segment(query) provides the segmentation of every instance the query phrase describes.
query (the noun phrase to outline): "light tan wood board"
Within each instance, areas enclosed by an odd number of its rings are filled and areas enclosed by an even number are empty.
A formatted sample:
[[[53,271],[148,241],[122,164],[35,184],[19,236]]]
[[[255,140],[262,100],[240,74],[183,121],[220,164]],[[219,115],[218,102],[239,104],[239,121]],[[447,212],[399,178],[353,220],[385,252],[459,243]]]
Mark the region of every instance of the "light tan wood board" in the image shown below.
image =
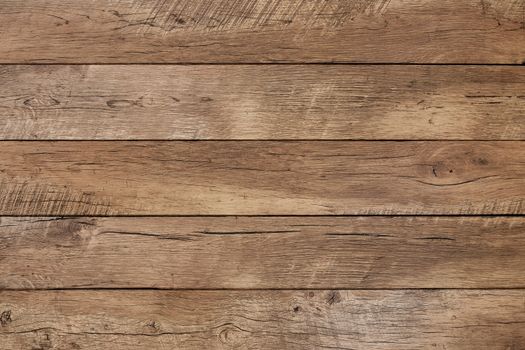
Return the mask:
[[[0,66],[0,139],[41,140],[66,139],[74,140],[135,139],[191,140],[196,139],[328,139],[354,140],[429,139],[525,140],[525,70],[520,67],[500,66],[311,65],[202,65],[178,66],[149,65],[85,66],[38,65],[34,66]]]
[[[0,225],[0,289],[99,288],[191,288],[218,289],[279,288],[508,288],[525,287],[525,217],[263,217],[213,217],[57,218],[19,218],[1,217]]]
[[[0,5],[0,63],[96,63],[267,62],[382,62],[453,63],[497,63],[520,64],[525,61],[524,1],[480,0],[303,0],[189,0],[173,1],[151,0],[90,1],[70,0],[29,0],[23,1],[1,0]]]
[[[431,214],[525,214],[523,200],[525,193],[525,148],[522,142],[280,142],[233,141],[185,142],[6,142],[1,143],[0,174],[0,215],[278,215],[369,214],[380,215],[403,214],[408,215]]]
[[[116,350],[141,349],[330,349],[390,349],[394,350],[429,349],[475,349],[498,350],[521,349],[525,343],[523,328],[525,321],[524,291],[513,290],[469,291],[465,290],[445,291],[420,290],[390,291],[299,291],[53,291],[31,292],[0,292],[0,335],[4,350],[30,349],[91,349],[111,347]]]

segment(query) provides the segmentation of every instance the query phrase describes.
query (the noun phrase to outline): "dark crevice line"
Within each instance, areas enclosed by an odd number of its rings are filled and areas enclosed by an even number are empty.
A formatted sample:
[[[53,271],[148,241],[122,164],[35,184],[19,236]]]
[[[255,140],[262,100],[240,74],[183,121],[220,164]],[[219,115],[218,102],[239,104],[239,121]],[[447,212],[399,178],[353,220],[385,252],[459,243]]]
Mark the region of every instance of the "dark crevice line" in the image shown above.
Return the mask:
[[[137,292],[144,291],[171,291],[175,292],[180,291],[239,291],[243,292],[254,291],[328,291],[332,290],[343,291],[430,291],[485,291],[512,290],[525,291],[525,286],[521,287],[460,287],[456,288],[452,287],[426,288],[372,288],[360,287],[354,288],[331,286],[324,288],[308,288],[246,288],[173,288],[151,287],[91,287],[52,288],[16,289],[0,289],[0,292],[37,292],[60,291],[90,291],[94,292],[117,291],[133,291]]]
[[[442,142],[440,143],[451,142],[524,142],[525,139],[361,139],[357,138],[347,139],[266,139],[136,139],[132,138],[126,139],[60,139],[0,139],[0,143],[5,142],[45,142],[49,143],[60,142],[66,142],[70,143],[75,142],[91,142],[95,143],[114,142],[155,142],[159,143],[182,142],[196,143],[213,142],[284,142],[288,143],[311,142],[396,142],[402,143],[429,142]]]
[[[234,214],[157,214],[102,215],[98,214],[93,215],[89,214],[70,214],[66,215],[60,214],[25,214],[16,215],[0,213],[0,217],[11,218],[31,218],[35,217],[40,218],[61,218],[65,219],[78,218],[163,218],[216,218],[229,217],[234,218],[238,217],[255,218],[288,218],[286,217],[295,218],[299,217],[312,218],[333,218],[356,217],[381,217],[385,218],[420,217],[430,217],[473,218],[480,217],[493,218],[503,217],[525,218],[525,214],[502,214],[500,213],[488,214],[405,214],[401,213],[397,214],[336,214],[332,215],[322,214],[262,214],[258,215]]]
[[[176,335],[179,336],[189,335],[203,333],[207,331],[203,330],[201,331],[197,331],[183,332],[185,331],[177,332],[165,332],[149,333],[107,332],[109,331],[101,332],[92,331],[88,332],[85,331],[81,332],[77,332],[63,331],[59,329],[51,327],[44,327],[36,329],[32,329],[25,331],[11,331],[2,332],[1,334],[13,335],[28,334],[32,334],[37,333],[41,331],[50,331],[68,335],[81,336],[95,335],[98,336],[127,336],[158,337],[167,335],[172,336]],[[33,347],[30,349],[48,349],[47,347],[45,348],[40,345],[40,347]],[[215,329],[221,327],[219,326],[217,327],[213,327],[210,329]]]
[[[238,65],[288,65],[294,66],[305,65],[333,65],[356,66],[443,66],[509,66],[516,67],[525,66],[525,60],[521,63],[434,63],[399,62],[348,62],[336,61],[332,62],[328,61],[318,62],[235,62],[150,62],[126,62],[122,63],[116,62],[50,62],[33,62],[29,61],[25,62],[0,62],[0,65],[21,65],[69,65],[73,66],[84,65],[109,65],[156,65],[161,66],[168,65],[191,66],[214,66],[227,65],[231,66]]]

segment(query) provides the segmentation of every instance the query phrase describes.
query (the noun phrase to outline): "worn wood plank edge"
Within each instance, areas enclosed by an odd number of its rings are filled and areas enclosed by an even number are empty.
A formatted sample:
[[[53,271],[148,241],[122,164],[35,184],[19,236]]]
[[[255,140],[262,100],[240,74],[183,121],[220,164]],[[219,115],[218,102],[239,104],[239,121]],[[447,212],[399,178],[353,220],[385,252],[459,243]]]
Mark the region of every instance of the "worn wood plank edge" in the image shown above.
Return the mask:
[[[0,273],[0,289],[90,288],[241,289],[336,288],[340,289],[443,288],[484,288],[525,287],[525,258],[525,220],[521,218],[473,218],[403,217],[391,218],[291,217],[269,218],[250,217],[204,218],[77,218],[12,218],[0,217],[0,260],[9,262]]]
[[[350,66],[218,66],[164,66],[160,67],[115,65],[109,66],[0,66],[0,138],[4,140],[211,140],[215,141],[238,140],[301,140],[305,141],[340,140],[525,140],[525,128],[521,122],[525,109],[525,70],[510,67]],[[229,85],[222,85],[226,79]]]
[[[139,62],[192,61],[212,61],[216,60],[269,62],[280,61],[335,61],[464,62],[512,63],[524,61],[524,50],[519,44],[523,38],[522,1],[506,4],[493,0],[479,2],[459,1],[431,1],[406,3],[402,1],[373,1],[358,3],[339,0],[329,6],[316,1],[282,1],[276,5],[265,2],[239,1],[214,2],[196,1],[175,4],[169,3],[140,3],[128,1],[109,4],[100,1],[87,5],[72,1],[47,1],[44,6],[38,1],[32,1],[27,4],[4,2],[5,11],[2,15],[5,38],[2,42],[2,55],[5,61],[25,62],[60,61],[131,61]],[[11,23],[23,23],[28,16],[32,20],[25,26],[12,26]],[[64,12],[64,3],[70,11]]]
[[[317,349],[321,347],[372,349],[401,349],[441,348],[454,349],[520,349],[525,342],[522,326],[525,321],[524,290],[422,291],[354,291],[334,290],[302,291],[60,291],[34,292],[0,292],[1,334],[7,349],[34,348],[52,348],[65,345],[72,349],[100,347],[110,342],[115,349],[161,348],[167,344],[176,346],[180,349],[218,349],[242,347],[248,349]]]
[[[524,214],[524,149],[521,141],[467,142],[406,142],[270,142],[264,141],[230,142],[108,142],[100,141],[69,143],[40,141],[40,143],[10,142],[2,143],[4,156],[0,158],[2,186],[1,213],[7,215],[71,215],[79,216],[107,215],[274,215],[421,214]]]

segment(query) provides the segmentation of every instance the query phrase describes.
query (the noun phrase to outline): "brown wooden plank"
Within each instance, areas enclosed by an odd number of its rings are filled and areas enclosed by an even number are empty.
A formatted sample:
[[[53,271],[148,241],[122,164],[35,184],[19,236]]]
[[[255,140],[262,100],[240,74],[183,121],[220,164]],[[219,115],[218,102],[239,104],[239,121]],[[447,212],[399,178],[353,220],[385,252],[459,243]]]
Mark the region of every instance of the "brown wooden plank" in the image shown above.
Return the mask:
[[[266,66],[150,66],[2,66],[0,72],[0,139],[308,139],[508,139],[525,140],[525,70],[519,67],[463,66],[325,66],[276,65]]]
[[[2,348],[6,350],[31,349],[97,349],[110,347],[117,350],[130,349],[344,349],[478,349],[497,350],[522,349],[525,345],[525,334],[522,329],[525,322],[524,290],[462,290],[436,291],[426,290],[381,291],[121,291],[106,291],[0,292]]]
[[[328,2],[321,0],[212,0],[183,0],[179,1],[139,0],[106,1],[54,0],[28,0],[24,1],[0,0],[0,63],[47,62],[73,63],[222,62],[361,62],[522,63],[525,59],[524,2],[492,0],[337,0]]]
[[[478,217],[175,217],[167,218],[20,218],[2,217],[0,225],[0,289],[105,288],[221,289],[276,288],[519,288],[525,287],[525,217],[482,218]]]
[[[525,146],[519,141],[497,142],[282,142],[231,141],[167,142],[25,142],[3,141],[0,162],[0,215],[238,215],[387,214],[524,214],[525,176]]]

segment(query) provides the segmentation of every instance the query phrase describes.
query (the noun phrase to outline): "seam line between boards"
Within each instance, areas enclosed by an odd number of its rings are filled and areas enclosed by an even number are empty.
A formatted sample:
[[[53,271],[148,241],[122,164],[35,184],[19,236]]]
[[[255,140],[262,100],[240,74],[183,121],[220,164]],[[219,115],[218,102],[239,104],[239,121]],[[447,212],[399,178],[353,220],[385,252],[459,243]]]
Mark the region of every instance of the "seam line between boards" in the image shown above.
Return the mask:
[[[501,142],[514,143],[525,142],[525,139],[0,139],[0,143],[14,142],[27,143],[35,142],[46,143],[71,143],[76,142],[83,143],[87,142],[100,143],[123,143],[127,142],[132,143],[146,142],[169,143],[194,143],[217,142],[237,142],[286,143],[298,143],[315,142],[334,143],[349,142],[347,143],[362,142],[378,143],[385,142],[410,143],[423,142],[449,143],[458,142],[472,143],[479,142]]]
[[[496,66],[521,67],[525,66],[525,60],[521,63],[460,63],[456,62],[446,63],[427,63],[405,62],[337,62],[339,61],[332,62],[328,61],[316,62],[122,62],[118,63],[108,62],[34,62],[28,61],[26,62],[0,62],[0,65],[9,66],[24,66],[67,65],[76,65],[121,66],[141,65],[158,66],[172,65],[175,66],[229,66],[279,66],[298,66],[302,65],[307,66],[321,65],[332,66],[411,66]]]
[[[135,214],[125,215],[88,215],[80,214],[74,215],[28,214],[12,215],[0,213],[0,217],[11,218],[52,218],[63,219],[86,218],[235,218],[239,217],[248,218],[299,218],[303,217],[308,218],[327,218],[376,217],[393,218],[418,217],[467,218],[479,218],[483,217],[490,218],[506,217],[513,218],[525,218],[525,214],[439,214],[350,214],[336,214],[332,215],[322,214],[275,214],[245,215],[227,214],[223,215],[203,214],[175,214],[161,215],[149,214],[139,215]]]
[[[512,290],[525,291],[525,287],[499,287],[477,288],[473,287],[457,288],[446,287],[432,288],[352,288],[329,287],[325,288],[238,288],[157,288],[139,287],[135,288],[131,287],[126,287],[122,288],[116,287],[100,288],[102,287],[86,288],[84,287],[80,288],[71,287],[73,288],[46,288],[24,289],[0,289],[0,292],[34,292],[57,291],[129,291],[131,292],[136,291],[194,291],[238,291],[242,292],[251,291],[325,291],[329,290],[348,291],[434,291],[482,291]]]

